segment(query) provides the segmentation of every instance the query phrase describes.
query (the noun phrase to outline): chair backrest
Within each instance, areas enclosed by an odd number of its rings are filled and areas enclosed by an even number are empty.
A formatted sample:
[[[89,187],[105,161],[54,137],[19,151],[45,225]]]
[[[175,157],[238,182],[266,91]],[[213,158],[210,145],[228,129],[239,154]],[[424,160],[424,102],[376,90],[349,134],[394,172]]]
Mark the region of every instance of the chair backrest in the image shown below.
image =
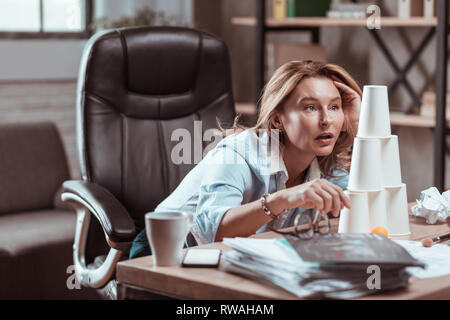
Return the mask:
[[[48,209],[54,206],[55,193],[64,181],[70,178],[69,170],[63,145],[58,131],[55,125],[49,122],[41,123],[24,123],[4,124],[0,125],[0,214],[31,210]]]
[[[83,179],[97,183],[111,191],[129,211],[138,229],[144,227],[144,214],[152,210],[173,191],[186,174],[196,165],[194,157],[200,143],[203,148],[211,142],[201,140],[206,129],[217,128],[217,119],[226,124],[231,124],[235,115],[228,51],[225,43],[208,34],[192,29],[176,27],[139,27],[110,30],[99,33],[92,37],[86,46],[80,68],[77,97],[77,133],[80,162]],[[191,155],[189,163],[179,164],[173,161],[173,152],[182,142],[190,146]],[[179,135],[188,132],[189,141]]]

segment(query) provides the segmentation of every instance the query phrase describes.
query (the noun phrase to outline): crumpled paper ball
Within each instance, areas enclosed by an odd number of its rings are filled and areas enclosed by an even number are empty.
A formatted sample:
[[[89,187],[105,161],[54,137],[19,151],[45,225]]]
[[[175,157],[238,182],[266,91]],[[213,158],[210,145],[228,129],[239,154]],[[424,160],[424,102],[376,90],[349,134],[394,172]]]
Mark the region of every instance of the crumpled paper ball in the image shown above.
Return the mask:
[[[422,217],[425,218],[428,224],[434,224],[439,221],[444,222],[450,215],[450,190],[447,191],[441,194],[436,187],[431,187],[421,192],[420,199],[416,199],[417,204],[412,207],[411,210],[414,216]]]

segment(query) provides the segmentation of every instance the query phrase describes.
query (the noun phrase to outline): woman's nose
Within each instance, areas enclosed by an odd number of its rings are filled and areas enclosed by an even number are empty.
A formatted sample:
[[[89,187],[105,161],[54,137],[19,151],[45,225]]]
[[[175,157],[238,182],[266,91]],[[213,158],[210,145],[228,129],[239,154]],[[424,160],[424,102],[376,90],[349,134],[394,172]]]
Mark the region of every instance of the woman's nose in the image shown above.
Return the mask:
[[[332,117],[327,113],[329,112],[322,112],[320,118],[319,125],[322,127],[327,127],[332,120]]]

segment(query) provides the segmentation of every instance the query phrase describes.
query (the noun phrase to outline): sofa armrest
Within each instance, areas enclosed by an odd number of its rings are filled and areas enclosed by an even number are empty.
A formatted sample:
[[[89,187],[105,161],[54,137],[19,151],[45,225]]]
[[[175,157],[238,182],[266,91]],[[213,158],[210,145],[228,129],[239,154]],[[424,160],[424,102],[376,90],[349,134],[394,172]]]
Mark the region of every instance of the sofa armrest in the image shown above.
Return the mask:
[[[62,200],[70,202],[80,200],[87,204],[91,212],[97,218],[110,241],[117,242],[132,242],[136,234],[135,226],[128,212],[122,204],[115,198],[113,194],[101,186],[95,183],[78,180],[71,180],[63,183],[63,189]]]

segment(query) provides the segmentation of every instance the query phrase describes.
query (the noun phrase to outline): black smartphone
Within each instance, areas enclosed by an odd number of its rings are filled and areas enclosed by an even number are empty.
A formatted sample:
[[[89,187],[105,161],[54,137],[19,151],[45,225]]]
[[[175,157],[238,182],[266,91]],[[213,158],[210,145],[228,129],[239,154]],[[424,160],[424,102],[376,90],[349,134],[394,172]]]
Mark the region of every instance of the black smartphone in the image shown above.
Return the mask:
[[[186,252],[183,259],[182,264],[183,267],[192,267],[209,268],[213,268],[218,267],[220,260],[221,253],[221,249],[205,248],[189,248]]]

